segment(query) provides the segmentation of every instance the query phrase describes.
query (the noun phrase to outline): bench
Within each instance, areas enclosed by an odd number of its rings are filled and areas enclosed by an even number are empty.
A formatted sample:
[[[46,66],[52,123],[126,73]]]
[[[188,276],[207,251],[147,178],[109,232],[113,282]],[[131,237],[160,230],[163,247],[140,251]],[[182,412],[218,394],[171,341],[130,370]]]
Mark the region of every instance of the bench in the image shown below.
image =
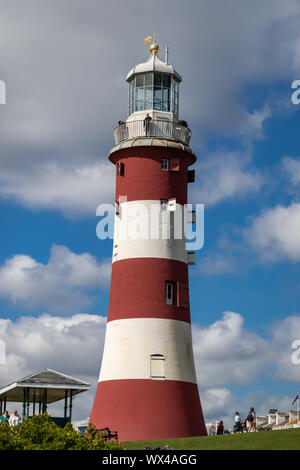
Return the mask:
[[[110,441],[112,439],[116,439],[114,440],[118,441],[118,432],[116,431],[109,431],[111,430],[107,427],[106,427],[102,429],[97,429],[97,432],[101,434],[102,438],[106,441]]]

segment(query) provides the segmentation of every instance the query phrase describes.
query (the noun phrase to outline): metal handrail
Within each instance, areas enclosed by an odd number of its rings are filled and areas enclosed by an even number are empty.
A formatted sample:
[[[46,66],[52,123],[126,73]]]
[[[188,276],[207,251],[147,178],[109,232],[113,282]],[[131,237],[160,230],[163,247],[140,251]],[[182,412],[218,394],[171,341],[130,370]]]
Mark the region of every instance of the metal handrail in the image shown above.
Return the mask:
[[[191,130],[187,127],[179,123],[172,121],[154,119],[149,122],[142,120],[126,122],[119,125],[114,129],[114,134],[115,144],[118,144],[124,141],[139,138],[150,138],[154,137],[178,141],[188,146],[191,138]]]

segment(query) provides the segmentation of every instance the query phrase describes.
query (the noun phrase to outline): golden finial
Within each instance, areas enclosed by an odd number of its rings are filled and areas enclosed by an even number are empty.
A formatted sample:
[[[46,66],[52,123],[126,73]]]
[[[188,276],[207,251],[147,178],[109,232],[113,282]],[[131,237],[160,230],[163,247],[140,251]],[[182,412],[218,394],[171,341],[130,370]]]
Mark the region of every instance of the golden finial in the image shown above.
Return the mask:
[[[152,45],[151,43],[150,50],[152,54],[157,54],[159,50],[159,45],[155,43],[153,43]]]

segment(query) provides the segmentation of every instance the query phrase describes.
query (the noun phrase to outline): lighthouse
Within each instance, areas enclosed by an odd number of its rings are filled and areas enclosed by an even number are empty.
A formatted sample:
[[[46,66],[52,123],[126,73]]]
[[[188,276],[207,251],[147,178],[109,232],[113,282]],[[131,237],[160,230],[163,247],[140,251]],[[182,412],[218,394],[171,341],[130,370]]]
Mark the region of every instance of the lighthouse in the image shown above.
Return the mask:
[[[155,42],[150,45],[150,58],[131,69],[126,78],[129,86],[129,116],[125,122],[120,121],[114,132],[115,144],[108,157],[116,170],[115,222],[109,307],[101,369],[90,420],[98,429],[106,427],[119,432],[119,441],[148,440],[207,435],[197,386],[192,343],[188,275],[189,264],[194,264],[194,253],[186,251],[186,230],[176,230],[193,221],[194,212],[185,210],[188,199],[188,184],[195,180],[195,171],[189,168],[196,162],[196,156],[189,146],[191,133],[186,121],[179,120],[179,86],[182,79],[169,62],[167,53],[164,61],[158,57],[159,47]]]

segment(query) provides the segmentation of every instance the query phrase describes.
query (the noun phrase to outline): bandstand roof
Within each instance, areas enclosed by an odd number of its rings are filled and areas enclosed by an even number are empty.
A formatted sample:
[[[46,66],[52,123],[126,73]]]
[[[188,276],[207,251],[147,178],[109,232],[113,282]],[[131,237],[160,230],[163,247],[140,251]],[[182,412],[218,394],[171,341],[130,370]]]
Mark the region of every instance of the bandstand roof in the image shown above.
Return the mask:
[[[24,398],[24,389],[29,389],[29,401],[42,399],[44,394],[45,389],[47,389],[47,402],[51,403],[64,399],[66,390],[71,390],[74,395],[90,389],[90,384],[75,378],[47,368],[41,371],[25,377],[9,384],[0,389],[0,399],[6,398],[7,401],[16,402],[23,402]]]

